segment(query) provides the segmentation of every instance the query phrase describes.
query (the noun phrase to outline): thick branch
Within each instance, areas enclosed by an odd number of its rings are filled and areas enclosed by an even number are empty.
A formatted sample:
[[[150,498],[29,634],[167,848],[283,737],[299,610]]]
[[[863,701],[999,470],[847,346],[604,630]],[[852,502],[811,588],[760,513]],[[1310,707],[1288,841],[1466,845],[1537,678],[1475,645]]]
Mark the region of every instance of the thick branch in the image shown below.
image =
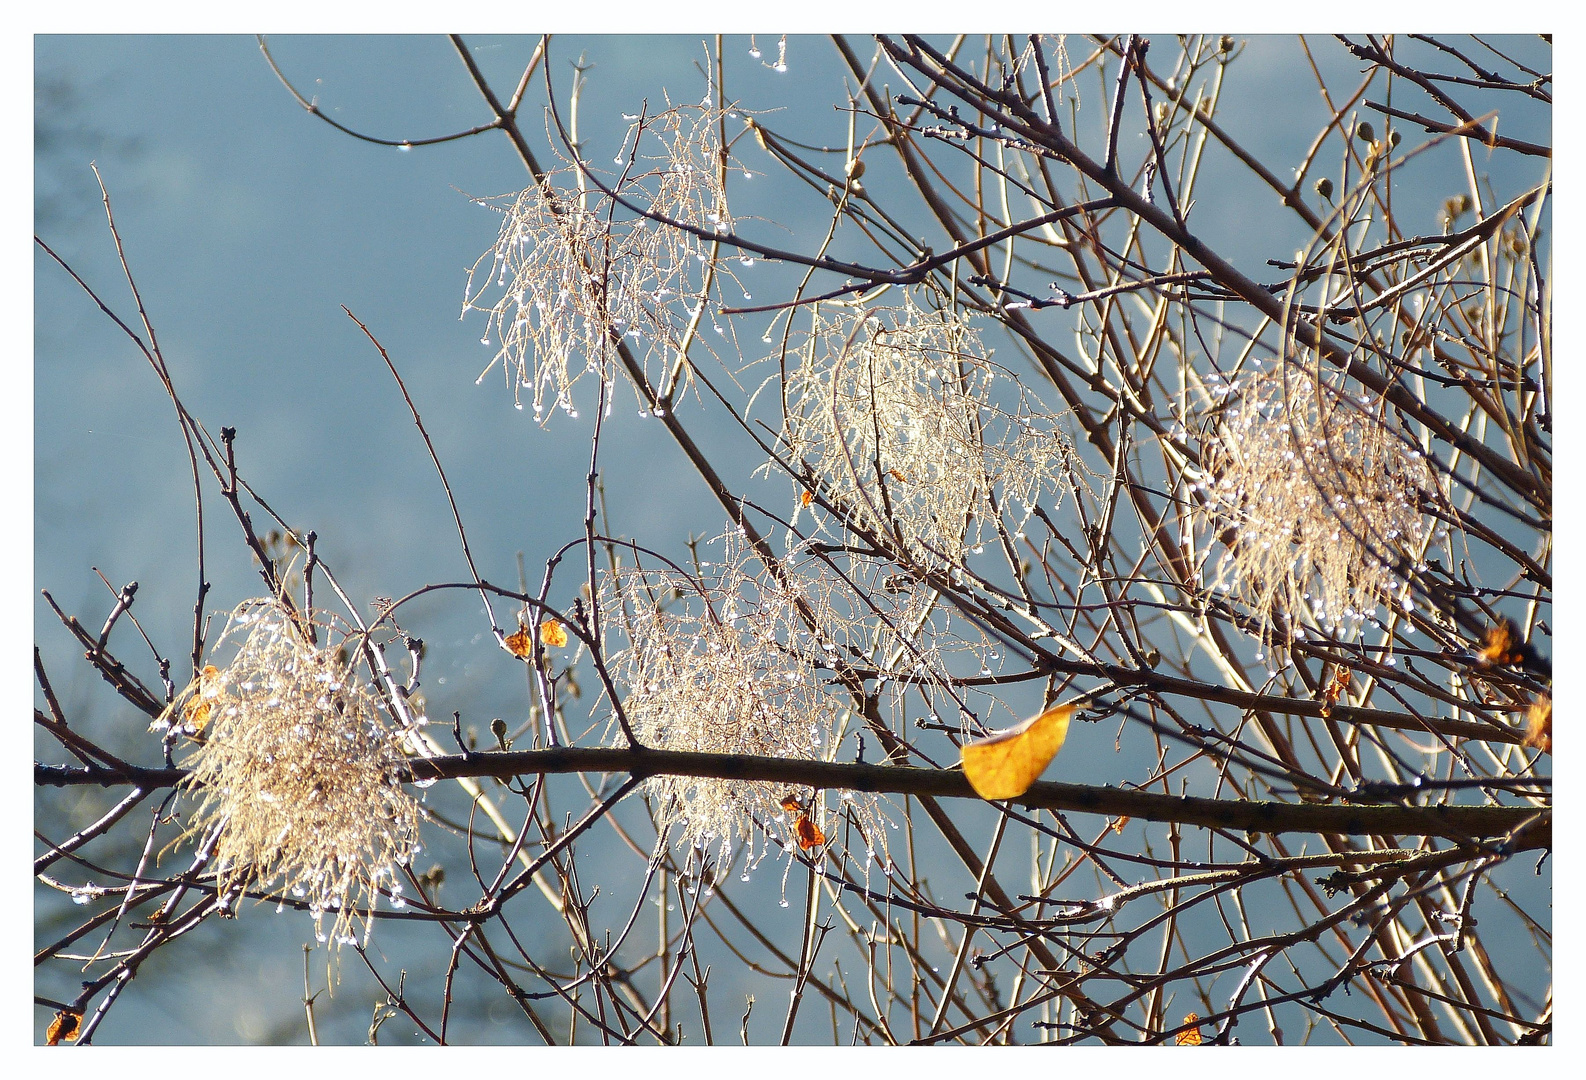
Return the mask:
[[[1468,806],[1341,805],[1269,802],[1172,796],[1100,785],[1039,782],[1014,803],[1027,809],[1078,812],[1259,833],[1330,833],[1350,835],[1436,836],[1465,842],[1513,836],[1513,851],[1551,847],[1551,810],[1530,807]],[[415,780],[580,772],[625,772],[633,776],[683,775],[931,797],[978,799],[961,771],[643,749],[558,747],[549,749],[457,755],[411,761],[406,779]],[[35,784],[53,786],[132,783],[148,788],[172,786],[187,776],[183,769],[85,769],[35,764]]]

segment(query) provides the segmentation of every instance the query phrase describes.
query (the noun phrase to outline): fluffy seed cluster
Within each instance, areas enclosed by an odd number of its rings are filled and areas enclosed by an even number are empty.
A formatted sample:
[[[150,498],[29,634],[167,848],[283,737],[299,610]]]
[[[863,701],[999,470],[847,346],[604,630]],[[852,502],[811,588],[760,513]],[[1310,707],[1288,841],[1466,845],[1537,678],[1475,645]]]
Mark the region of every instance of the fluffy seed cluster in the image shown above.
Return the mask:
[[[728,549],[723,564],[702,564],[705,584],[677,571],[624,570],[608,581],[602,599],[607,625],[619,627],[629,643],[613,658],[613,669],[624,691],[623,706],[633,731],[644,745],[659,749],[802,759],[826,759],[842,704],[824,691],[798,623],[796,585],[744,571],[746,559],[730,535],[720,541]],[[819,824],[821,809],[813,789],[761,782],[661,775],[647,781],[660,824],[680,826],[679,841],[702,850],[718,843],[724,861],[735,841],[768,829],[796,844],[795,819],[785,805],[791,796]]]
[[[1204,441],[1204,510],[1209,528],[1222,536],[1226,549],[1218,564],[1216,585],[1234,588],[1272,635],[1276,613],[1287,615],[1290,634],[1295,623],[1306,619],[1330,633],[1352,634],[1380,602],[1406,601],[1410,588],[1405,571],[1420,560],[1432,525],[1421,504],[1440,498],[1436,474],[1425,456],[1385,421],[1369,400],[1347,395],[1312,371],[1290,364],[1252,376],[1231,389],[1235,399]]]
[[[519,409],[526,391],[537,419],[544,420],[549,406],[577,416],[571,387],[587,373],[609,381],[617,340],[644,359],[669,352],[704,300],[709,240],[638,215],[600,190],[571,163],[520,193],[482,201],[503,215],[498,240],[470,269],[463,310],[487,313],[484,343],[499,346],[490,366],[501,363]],[[634,122],[630,135],[633,147],[627,172],[602,181],[627,203],[713,234],[729,230],[718,114],[700,106],[683,106]]]
[[[198,804],[189,829],[195,834],[219,830],[214,856],[219,885],[280,889],[307,900],[322,941],[326,939],[325,916],[330,915],[329,937],[339,944],[353,941],[382,888],[400,898],[397,867],[410,861],[417,849],[419,807],[398,779],[404,760],[400,735],[389,727],[353,666],[307,640],[290,613],[272,599],[249,600],[234,611],[217,646],[241,637],[234,660],[223,669],[208,668],[172,707],[166,722],[197,738],[185,763]]]
[[[999,520],[1017,533],[1041,497],[1059,493],[1073,459],[1071,444],[1019,388],[1012,409],[999,408],[993,397],[1019,385],[988,359],[976,333],[953,313],[923,311],[911,302],[894,309],[872,309],[824,324],[811,341],[800,367],[790,378],[784,440],[795,463],[808,470],[807,479],[847,512],[852,523],[881,543],[929,565],[960,564],[967,552],[995,533]]]

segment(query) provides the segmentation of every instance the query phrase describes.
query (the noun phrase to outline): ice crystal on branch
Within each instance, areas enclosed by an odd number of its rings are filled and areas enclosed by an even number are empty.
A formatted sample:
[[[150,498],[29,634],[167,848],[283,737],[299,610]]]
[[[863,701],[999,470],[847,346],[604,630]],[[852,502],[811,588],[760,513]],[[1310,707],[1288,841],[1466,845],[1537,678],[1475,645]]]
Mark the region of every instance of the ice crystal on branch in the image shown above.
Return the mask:
[[[575,163],[569,163],[520,193],[485,201],[504,216],[497,241],[470,269],[463,312],[482,311],[488,316],[483,342],[498,346],[491,367],[500,362],[520,408],[526,390],[536,417],[543,420],[550,405],[576,416],[571,388],[587,373],[611,382],[619,341],[642,362],[674,352],[705,301],[716,270],[712,240],[653,219],[650,214],[714,235],[730,230],[724,182],[727,160],[720,146],[720,114],[700,106],[680,106],[655,116],[636,119],[624,141],[626,168],[619,175],[599,174],[604,190]]]
[[[214,855],[220,889],[241,886],[284,890],[306,899],[320,929],[329,915],[331,941],[346,942],[366,919],[359,911],[373,905],[381,887],[400,893],[396,868],[410,860],[416,845],[420,809],[398,779],[405,760],[400,734],[389,726],[355,669],[333,650],[310,643],[290,612],[273,600],[250,600],[236,609],[216,646],[241,637],[234,659],[223,669],[208,668],[167,715],[188,718],[187,729],[194,729],[192,700],[207,705],[201,738],[185,762],[198,805],[189,828],[193,834],[219,829]]]
[[[1060,493],[1072,459],[1071,443],[1021,390],[1011,412],[997,405],[992,391],[1019,384],[988,359],[976,333],[956,314],[923,311],[911,303],[896,309],[871,309],[822,325],[806,349],[802,366],[790,377],[785,438],[792,459],[809,469],[809,477],[868,539],[927,564],[961,563],[968,551],[996,534],[999,520],[1016,533],[1042,496]]]
[[[1352,634],[1377,604],[1408,599],[1407,568],[1420,561],[1432,526],[1422,502],[1440,499],[1437,476],[1427,458],[1367,400],[1349,396],[1313,371],[1293,364],[1254,375],[1231,388],[1234,399],[1205,440],[1204,521],[1226,542],[1215,580],[1235,588],[1271,636],[1278,613],[1294,623],[1308,620],[1332,633]]]
[[[624,569],[608,582],[602,596],[607,626],[619,627],[629,642],[613,657],[613,670],[624,691],[623,706],[635,735],[644,746],[666,750],[816,760],[828,760],[844,701],[828,693],[812,660],[819,654],[798,608],[809,600],[790,576],[746,570],[753,560],[733,532],[720,541],[727,551],[703,584],[676,570]],[[681,826],[680,841],[702,850],[718,842],[724,859],[735,840],[752,835],[754,822],[776,829],[790,846],[798,844],[797,820],[783,805],[789,794],[816,819],[821,804],[814,790],[777,783],[681,776],[657,776],[645,782],[656,803],[658,824]],[[850,799],[868,836],[877,837],[872,796]]]

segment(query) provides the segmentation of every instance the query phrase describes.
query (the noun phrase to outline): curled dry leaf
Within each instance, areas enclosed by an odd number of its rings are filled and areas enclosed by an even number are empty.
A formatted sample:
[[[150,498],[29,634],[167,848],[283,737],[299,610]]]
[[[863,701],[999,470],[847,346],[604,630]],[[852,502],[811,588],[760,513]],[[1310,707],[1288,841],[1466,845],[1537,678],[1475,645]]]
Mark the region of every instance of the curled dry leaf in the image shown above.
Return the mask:
[[[1338,665],[1335,669],[1332,677],[1325,691],[1321,714],[1324,718],[1329,717],[1340,699],[1349,687],[1352,675],[1350,667],[1346,665]]]
[[[504,639],[506,647],[515,657],[524,658],[529,656],[532,651],[533,645],[532,635],[527,625],[520,620],[518,631]]]
[[[557,618],[547,618],[540,624],[540,639],[543,644],[549,647],[560,648],[565,647],[568,643],[569,638],[565,628]]]
[[[64,1041],[75,1041],[82,1018],[81,1012],[63,1009],[56,1013],[46,1032],[47,1045],[55,1046]]]
[[[201,736],[210,719],[214,700],[221,694],[223,681],[217,668],[213,665],[206,665],[200,674],[198,695],[187,701],[183,707],[184,722],[194,728],[195,736]]]
[[[827,837],[808,815],[805,809],[795,797],[791,795],[783,798],[781,804],[783,809],[794,816],[793,826],[794,836],[801,850],[806,850],[824,845]]]
[[[150,726],[151,731],[164,731],[176,728],[196,742],[203,742],[205,730],[212,718],[217,700],[225,693],[226,677],[213,665],[207,665],[176,697]]]
[[[1202,1046],[1204,1039],[1199,1025],[1180,1032],[1175,1037],[1175,1045]],[[1183,1023],[1192,1024],[1198,1021],[1199,1017],[1197,1013],[1192,1012],[1185,1015]]]
[[[794,823],[795,836],[801,849],[806,850],[823,845],[826,841],[826,837],[820,828],[805,814],[801,812],[796,817]]]
[[[1024,794],[1050,763],[1064,744],[1074,705],[1059,705],[1050,708],[1021,724],[984,739],[965,744],[961,752],[964,771],[976,793],[986,800],[1012,799]]]

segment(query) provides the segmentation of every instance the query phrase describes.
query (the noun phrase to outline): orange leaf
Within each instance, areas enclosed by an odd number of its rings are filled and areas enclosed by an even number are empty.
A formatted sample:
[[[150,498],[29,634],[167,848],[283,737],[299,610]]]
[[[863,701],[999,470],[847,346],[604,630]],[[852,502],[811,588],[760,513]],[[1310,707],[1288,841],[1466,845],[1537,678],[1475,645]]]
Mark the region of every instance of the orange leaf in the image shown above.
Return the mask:
[[[964,771],[976,793],[986,800],[1012,799],[1024,794],[1051,762],[1064,744],[1074,705],[1059,705],[1050,708],[1017,726],[963,746],[961,752]]]
[[[1522,745],[1538,749],[1543,752],[1551,754],[1551,698],[1547,695],[1540,695],[1527,710],[1527,729]]]
[[[1533,655],[1529,645],[1519,640],[1517,628],[1509,619],[1503,619],[1484,632],[1482,647],[1477,654],[1481,666],[1510,666],[1522,664]]]
[[[213,702],[223,693],[224,681],[215,665],[206,665],[195,680],[182,693],[180,701],[181,728],[191,732],[194,738],[200,740],[213,712]],[[178,704],[172,703],[156,722],[156,726],[172,723]]]
[[[516,657],[525,658],[532,652],[533,640],[528,628],[520,619],[518,631],[505,639],[505,644],[509,652]]]
[[[1346,665],[1337,665],[1332,678],[1324,693],[1324,700],[1321,713],[1324,718],[1331,715],[1333,708],[1350,685],[1352,674],[1350,667]]]
[[[540,624],[540,639],[542,643],[550,647],[559,648],[565,647],[568,643],[568,634],[560,621],[554,618],[548,618]]]
[[[904,472],[895,467],[888,469],[888,473],[899,482],[908,483],[908,478]]]
[[[1175,1045],[1183,1045],[1197,1046],[1203,1044],[1203,1035],[1199,1026],[1179,1032],[1175,1037]],[[1197,1013],[1187,1013],[1182,1023],[1188,1024],[1195,1023],[1199,1018]]]
[[[823,845],[826,841],[825,835],[815,823],[803,812],[799,812],[794,823],[795,836],[800,848],[805,850]]]
[[[826,842],[826,837],[822,831],[807,814],[806,810],[796,795],[789,793],[780,800],[780,804],[787,813],[794,815],[793,828],[795,838],[802,850],[820,846]]]
[[[810,490],[805,490],[801,493],[800,500],[800,507],[809,507],[813,500],[813,494]]]
[[[69,1010],[60,1010],[55,1015],[46,1032],[47,1046],[57,1046],[63,1041],[75,1041],[82,1017],[82,1013]]]
[[[195,735],[201,735],[208,724],[212,710],[211,702],[197,698],[188,700],[183,707],[183,715],[184,723],[192,728]]]

